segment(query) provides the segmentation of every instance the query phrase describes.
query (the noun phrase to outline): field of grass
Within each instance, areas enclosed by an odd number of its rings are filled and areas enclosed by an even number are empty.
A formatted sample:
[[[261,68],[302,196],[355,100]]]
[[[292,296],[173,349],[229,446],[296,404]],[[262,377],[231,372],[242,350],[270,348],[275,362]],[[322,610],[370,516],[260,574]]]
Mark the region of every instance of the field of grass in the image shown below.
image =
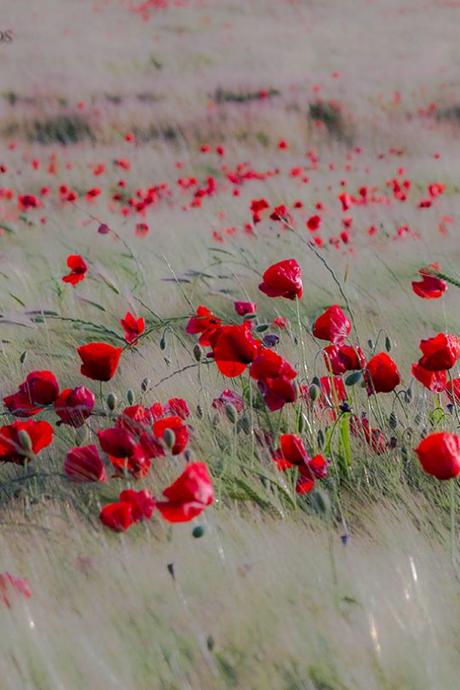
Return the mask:
[[[13,41],[0,43],[0,390],[2,400],[15,393],[31,371],[52,371],[61,391],[85,385],[95,396],[94,411],[80,427],[57,423],[55,399],[26,420],[1,407],[0,459],[5,459],[3,443],[14,421],[47,422],[53,427],[53,441],[33,457],[28,434],[15,440],[20,462],[0,463],[0,632],[0,690],[458,690],[460,607],[456,478],[442,482],[423,471],[414,449],[433,432],[458,432],[460,400],[424,386],[410,373],[422,338],[460,333],[459,157],[460,153],[460,4],[450,0],[60,0],[2,0],[0,30],[12,30]],[[253,336],[288,361],[295,371],[295,400],[270,411],[260,377],[250,377],[251,365],[233,379],[221,373],[217,346],[198,342],[187,326],[199,305],[206,305],[223,324],[251,323]],[[115,478],[113,460],[100,448],[97,432],[126,420],[126,406],[162,404],[184,398],[191,414],[181,421],[190,435],[185,452],[174,453],[178,430],[156,439],[161,448],[144,477],[126,469]],[[170,523],[159,510],[119,533],[100,523],[99,512],[126,488],[149,491],[161,505],[163,491],[193,462],[205,462],[212,480],[214,500],[191,521]],[[395,390],[371,394],[367,370],[342,374],[347,400],[325,393],[329,375],[321,352],[327,343],[313,334],[313,322],[331,305],[339,305],[350,321],[349,344],[361,347],[367,362],[382,351],[395,360],[401,376]],[[281,472],[274,460],[282,436],[299,435],[309,456],[324,455],[329,467],[309,493],[296,492],[297,466]],[[289,257],[299,262],[304,287],[301,299],[271,298],[258,288],[267,267]],[[104,383],[83,376],[77,348],[93,341],[123,348],[117,373]],[[73,482],[64,466],[69,449],[96,444],[108,481]],[[436,262],[447,290],[439,299],[420,299],[411,286],[421,268]],[[88,272],[75,286],[63,280],[69,255],[83,256]],[[145,331],[130,345],[119,322],[129,312],[145,320]],[[235,301],[256,302],[256,315],[248,319],[235,312]],[[4,572],[28,581],[29,598],[4,578]],[[229,388],[240,402],[220,406],[214,401]],[[310,231],[305,223],[317,214],[320,228]],[[446,374],[446,381],[459,377],[456,363]],[[267,202],[257,218],[253,202]]]

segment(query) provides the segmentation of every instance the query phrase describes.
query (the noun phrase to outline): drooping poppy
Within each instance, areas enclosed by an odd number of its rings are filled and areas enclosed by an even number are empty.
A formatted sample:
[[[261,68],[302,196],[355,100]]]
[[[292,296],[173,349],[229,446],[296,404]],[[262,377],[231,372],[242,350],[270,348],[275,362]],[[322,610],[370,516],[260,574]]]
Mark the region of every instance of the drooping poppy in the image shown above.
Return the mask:
[[[94,342],[78,347],[77,351],[82,361],[81,369],[80,370],[83,375],[93,380],[104,381],[110,381],[116,373],[122,351],[122,347],[117,347],[104,343]]]
[[[337,305],[333,305],[318,316],[313,325],[313,335],[319,339],[326,340],[334,344],[338,345],[342,343],[351,331],[351,323],[341,308]]]
[[[394,390],[401,380],[399,371],[397,366],[393,359],[384,351],[373,356],[367,364],[365,372],[365,378],[367,385],[368,394],[383,392],[390,392]]]
[[[270,411],[276,411],[283,408],[282,407],[286,404],[295,402],[297,397],[296,388],[292,380],[284,376],[282,376],[275,378],[269,378],[258,381],[258,387],[263,397],[266,404]]]
[[[206,464],[202,462],[189,463],[184,471],[174,483],[163,492],[165,499],[157,502],[157,507],[164,519],[170,522],[181,522],[190,521],[202,512],[207,507],[213,503],[214,496],[211,478]]]
[[[0,427],[0,462],[11,462],[17,464],[23,465],[28,456],[30,459],[31,452],[35,455],[52,443],[53,437],[53,428],[48,422],[31,420],[22,422],[17,421],[5,426]]]
[[[293,300],[297,298],[301,299],[303,292],[302,277],[302,270],[298,263],[295,259],[285,259],[267,268],[263,275],[263,281],[259,285],[259,289],[270,297],[283,297]]]
[[[92,444],[91,445],[75,447],[69,450],[64,461],[64,472],[71,480],[79,483],[86,482],[105,482],[107,478],[105,467],[96,445]]]
[[[421,340],[419,346],[423,354],[418,363],[423,367],[431,371],[447,370],[452,368],[456,363],[460,355],[460,343],[459,339],[456,335],[440,333],[432,338]]]
[[[136,342],[140,336],[144,333],[145,327],[145,321],[143,317],[136,318],[131,312],[127,312],[124,318],[119,321],[124,330],[124,336],[127,343],[132,344]]]
[[[66,389],[62,390],[55,402],[55,411],[61,420],[58,424],[63,423],[77,428],[82,426],[87,418],[91,415],[95,404],[95,396],[93,392],[84,386],[79,386],[73,389]]]
[[[423,439],[415,450],[419,460],[425,472],[441,480],[446,480],[451,479],[459,475],[460,471],[460,437],[454,433],[448,432],[435,432]]]
[[[281,376],[291,380],[297,376],[297,372],[288,361],[272,350],[261,346],[256,356],[250,367],[250,376],[257,380],[263,380],[276,378]]]
[[[69,255],[66,262],[69,269],[71,269],[70,273],[62,278],[63,281],[70,284],[75,285],[81,281],[85,278],[88,271],[88,266],[84,259],[79,255]]]
[[[412,288],[415,294],[424,299],[439,299],[447,291],[448,287],[447,283],[433,274],[433,272],[440,272],[440,266],[434,263],[418,270],[422,280],[412,282]]]

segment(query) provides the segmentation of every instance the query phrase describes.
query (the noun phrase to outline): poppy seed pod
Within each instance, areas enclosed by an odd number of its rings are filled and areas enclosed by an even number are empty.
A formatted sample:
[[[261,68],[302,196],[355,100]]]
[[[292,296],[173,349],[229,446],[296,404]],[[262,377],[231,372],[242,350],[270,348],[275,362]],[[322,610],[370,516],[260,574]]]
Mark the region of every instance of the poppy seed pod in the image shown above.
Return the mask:
[[[18,431],[17,438],[18,443],[21,448],[29,454],[33,452],[31,437],[26,430],[22,429]]]
[[[236,423],[238,417],[236,409],[231,403],[227,403],[225,406],[225,412],[227,417],[232,424]]]
[[[116,407],[117,403],[117,399],[115,394],[113,393],[109,393],[106,398],[106,402],[107,406],[110,411],[114,411]]]
[[[163,435],[163,440],[168,449],[172,449],[175,444],[176,439],[174,431],[170,428],[166,428]]]

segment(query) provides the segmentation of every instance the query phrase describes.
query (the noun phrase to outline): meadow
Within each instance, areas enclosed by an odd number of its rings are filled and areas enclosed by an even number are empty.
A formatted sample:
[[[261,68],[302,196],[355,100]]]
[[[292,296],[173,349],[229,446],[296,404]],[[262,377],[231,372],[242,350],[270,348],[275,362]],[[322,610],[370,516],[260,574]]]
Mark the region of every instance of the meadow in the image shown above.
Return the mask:
[[[2,0],[0,30],[12,32],[12,41],[0,42],[0,508],[0,570],[1,690],[224,690],[458,690],[460,566],[458,538],[460,451],[460,345],[458,208],[460,4],[450,0],[145,0]]]

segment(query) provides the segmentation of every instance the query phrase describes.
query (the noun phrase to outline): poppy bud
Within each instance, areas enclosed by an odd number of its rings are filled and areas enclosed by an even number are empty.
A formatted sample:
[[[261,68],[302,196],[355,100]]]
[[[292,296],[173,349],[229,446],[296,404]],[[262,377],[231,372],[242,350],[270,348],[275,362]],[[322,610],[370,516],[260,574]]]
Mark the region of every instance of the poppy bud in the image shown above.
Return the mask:
[[[385,342],[385,348],[387,352],[390,352],[392,347],[390,338],[387,336],[386,335]]]
[[[134,404],[135,396],[134,392],[132,389],[128,389],[127,394],[127,400],[129,405],[133,405]]]
[[[238,418],[237,412],[235,407],[231,403],[227,403],[225,406],[225,412],[227,417],[231,423],[235,424]]]
[[[175,444],[176,438],[174,431],[170,428],[166,428],[164,432],[163,437],[164,442],[168,449],[172,449]]]
[[[188,463],[191,461],[192,457],[191,451],[188,449],[187,448],[184,452],[184,458],[186,463]]]
[[[141,383],[141,388],[142,392],[146,392],[149,387],[150,383],[150,381],[147,377],[143,379]]]
[[[29,454],[33,451],[31,438],[27,431],[20,429],[17,434],[17,439],[19,446]]]
[[[318,387],[314,384],[311,384],[308,390],[310,398],[313,402],[315,402],[319,396],[320,391]]]
[[[199,419],[202,419],[203,417],[203,412],[202,407],[198,404],[196,408],[196,414]]]
[[[198,343],[196,343],[193,349],[193,354],[196,361],[199,362],[202,360],[203,352],[203,351],[201,347]]]
[[[318,376],[314,376],[311,383],[319,387],[320,385],[320,380]]]
[[[362,375],[362,371],[358,370],[359,371],[355,371],[348,375],[345,379],[345,385],[350,387],[355,385],[361,379]]]
[[[325,437],[324,439],[324,434],[323,430],[319,429],[317,433],[317,443],[319,448],[321,449],[324,445]]]
[[[397,426],[397,419],[396,415],[392,412],[389,417],[388,423],[389,423],[390,428],[395,429]]]
[[[247,436],[248,434],[249,436],[251,427],[249,417],[245,414],[239,419],[240,426],[243,431]]]
[[[166,340],[165,335],[163,335],[160,340],[159,346],[160,348],[160,350],[164,351],[166,348]]]
[[[216,414],[212,419],[212,425],[215,429],[219,424],[220,420],[219,418],[219,415]]]
[[[197,539],[202,537],[203,536],[205,532],[205,527],[202,525],[201,525],[194,527],[194,529],[192,531],[192,536]]]
[[[269,326],[269,324],[265,323],[261,324],[260,324],[255,327],[255,331],[260,333],[265,331],[268,330]]]
[[[374,343],[372,339],[368,339],[367,343],[369,348],[372,350],[374,349]]]
[[[114,411],[115,408],[117,403],[117,399],[114,393],[110,393],[107,395],[106,402],[107,406],[110,411]]]
[[[25,364],[24,363],[27,357],[27,351],[23,351],[25,352],[22,352],[19,359],[21,364]]]

